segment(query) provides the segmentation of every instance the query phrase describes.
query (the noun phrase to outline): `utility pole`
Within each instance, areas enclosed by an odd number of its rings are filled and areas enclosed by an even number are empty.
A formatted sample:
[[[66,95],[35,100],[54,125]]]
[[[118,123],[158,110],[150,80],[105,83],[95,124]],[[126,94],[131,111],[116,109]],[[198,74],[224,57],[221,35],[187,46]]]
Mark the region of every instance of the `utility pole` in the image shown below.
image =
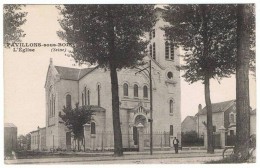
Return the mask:
[[[150,153],[152,156],[153,152],[153,118],[152,114],[153,110],[153,103],[152,88],[152,75],[151,70],[152,72],[151,67],[151,59],[149,62],[149,72],[150,88]]]
[[[146,70],[147,73],[148,71],[148,74],[147,74],[144,72],[149,78],[150,88],[150,119],[148,120],[150,123],[150,153],[152,156],[153,152],[153,114],[152,116],[153,108],[153,101],[152,86],[152,72],[151,59],[149,62],[149,66],[143,69],[141,69],[137,72],[135,74],[142,72]],[[135,67],[138,69],[140,68]],[[149,71],[148,69],[149,67]]]

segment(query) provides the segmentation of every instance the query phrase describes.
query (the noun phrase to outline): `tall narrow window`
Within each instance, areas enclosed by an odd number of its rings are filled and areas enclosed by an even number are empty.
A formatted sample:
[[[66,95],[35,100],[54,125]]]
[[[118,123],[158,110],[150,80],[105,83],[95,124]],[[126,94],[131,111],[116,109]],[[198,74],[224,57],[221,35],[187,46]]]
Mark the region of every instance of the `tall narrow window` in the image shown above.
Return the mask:
[[[152,32],[150,30],[149,34],[149,38],[151,41],[152,37]]]
[[[86,91],[86,87],[84,87],[84,105],[88,104],[86,102],[86,97],[87,95]]]
[[[96,134],[96,126],[94,122],[91,122],[91,134]]]
[[[134,97],[138,97],[138,85],[135,84],[134,87]]]
[[[84,106],[84,93],[82,93],[82,106]]]
[[[71,95],[69,94],[67,95],[66,96],[66,107],[72,108],[71,107]]]
[[[53,116],[55,116],[55,97],[53,97]]]
[[[173,136],[173,125],[170,125],[170,135]]]
[[[169,44],[167,40],[165,43],[165,59],[169,59]]]
[[[152,55],[153,57],[152,45],[150,45],[149,48],[150,57],[153,58]]]
[[[148,87],[145,85],[143,88],[143,96],[144,98],[148,98]]]
[[[230,114],[230,123],[234,123],[235,122],[234,118],[234,114]]]
[[[155,29],[153,29],[152,32],[153,34],[153,38],[155,38]]]
[[[124,83],[123,86],[123,94],[124,96],[128,96],[128,84]]]
[[[170,59],[173,60],[174,60],[174,45],[175,44],[171,43],[171,48],[170,46],[171,50]]]
[[[49,116],[52,117],[52,102],[50,98],[49,105]]]
[[[100,106],[100,85],[98,85],[97,88],[98,96],[97,94],[98,98],[98,106]]]
[[[169,107],[170,105],[169,109],[170,107],[170,112],[172,115],[173,111],[173,102],[174,104],[173,100],[170,100]]]
[[[88,100],[88,105],[90,105],[90,91],[88,89],[87,94],[87,100],[88,98],[87,102]]]
[[[153,57],[152,57],[155,61],[156,59],[156,52],[155,43],[153,43]]]

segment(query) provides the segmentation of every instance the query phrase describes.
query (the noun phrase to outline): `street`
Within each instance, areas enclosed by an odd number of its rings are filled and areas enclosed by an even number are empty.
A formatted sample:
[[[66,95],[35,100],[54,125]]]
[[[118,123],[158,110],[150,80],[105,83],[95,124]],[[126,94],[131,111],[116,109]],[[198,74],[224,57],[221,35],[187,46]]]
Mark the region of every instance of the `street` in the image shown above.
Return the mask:
[[[149,155],[148,153],[138,153],[130,152],[121,157],[115,157],[110,154],[106,155],[102,154],[94,156],[88,155],[75,157],[72,155],[65,157],[60,157],[42,158],[28,159],[6,160],[5,161],[6,164],[178,164],[195,163],[193,164],[200,163],[204,163],[208,161],[214,160],[218,160],[222,158],[221,151],[218,151],[214,154],[207,154],[206,151],[188,151],[177,154],[172,153],[172,150],[167,153],[160,153],[158,152],[153,155]]]
[[[71,164],[200,164],[204,163],[208,161],[214,160],[218,160],[222,158],[221,156],[218,156],[214,157],[203,157],[185,158],[172,158],[158,159],[154,159],[132,160],[114,160],[100,161],[96,161],[78,162],[71,162]],[[59,164],[63,164],[61,163],[56,163]]]

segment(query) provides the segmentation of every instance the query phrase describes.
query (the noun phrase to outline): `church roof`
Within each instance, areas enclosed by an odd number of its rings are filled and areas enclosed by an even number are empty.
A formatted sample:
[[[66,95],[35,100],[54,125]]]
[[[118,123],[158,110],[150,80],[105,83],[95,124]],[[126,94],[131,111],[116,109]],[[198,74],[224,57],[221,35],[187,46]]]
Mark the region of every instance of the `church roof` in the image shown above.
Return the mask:
[[[212,103],[212,111],[213,113],[220,112],[224,112],[236,101],[234,100],[231,100],[222,102],[216,103]],[[206,105],[201,111],[196,114],[197,115],[203,115],[207,113]]]
[[[105,112],[106,110],[102,107],[95,105],[85,105],[88,109],[89,107],[89,110],[101,112]]]
[[[89,73],[94,69],[96,68],[86,68],[82,69],[72,68],[67,67],[55,66],[56,71],[57,70],[60,75],[61,79],[71,80],[75,80],[76,81],[80,79]]]

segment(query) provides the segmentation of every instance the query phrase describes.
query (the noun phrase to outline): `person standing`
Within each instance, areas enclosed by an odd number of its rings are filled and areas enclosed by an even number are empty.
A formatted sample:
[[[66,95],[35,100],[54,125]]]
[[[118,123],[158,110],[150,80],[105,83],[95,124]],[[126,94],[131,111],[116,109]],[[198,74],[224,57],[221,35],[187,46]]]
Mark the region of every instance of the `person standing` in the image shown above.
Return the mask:
[[[177,137],[174,137],[173,143],[175,151],[175,153],[178,153],[178,148],[179,140],[175,138]]]

